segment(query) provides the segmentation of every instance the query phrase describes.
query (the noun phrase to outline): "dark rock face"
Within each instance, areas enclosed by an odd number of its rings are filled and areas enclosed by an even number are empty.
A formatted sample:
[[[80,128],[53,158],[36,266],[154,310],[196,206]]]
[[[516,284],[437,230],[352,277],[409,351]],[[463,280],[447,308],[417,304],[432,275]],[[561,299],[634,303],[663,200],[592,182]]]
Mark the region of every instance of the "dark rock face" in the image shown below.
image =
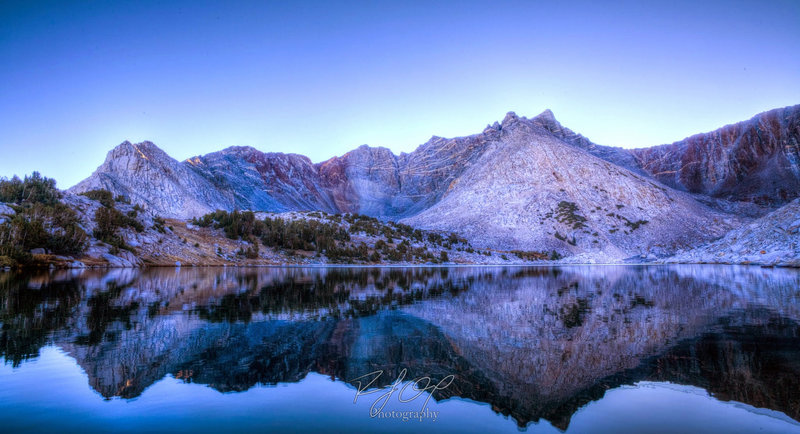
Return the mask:
[[[372,148],[364,145],[340,157],[336,157],[316,165],[321,183],[328,192],[334,204],[336,211],[357,213],[375,216],[392,216],[398,213],[392,202],[394,198],[400,191],[401,184],[398,175],[398,158],[387,148]]]
[[[712,132],[693,136],[676,143],[631,151],[641,168],[663,183],[674,188],[734,201],[744,201],[770,206],[784,204],[800,195],[800,105],[765,112],[756,116],[750,120],[727,126]]]
[[[410,154],[404,154],[400,156],[401,164],[400,177],[402,185],[401,195],[397,200],[397,206],[407,208],[401,217],[415,215],[435,204],[450,190],[457,181],[480,157],[487,149],[489,143],[497,137],[498,131],[494,129],[487,129],[483,133],[471,136],[448,139],[434,136],[427,142]]]
[[[325,189],[321,186],[317,169],[307,157],[295,154],[265,153],[250,147],[231,147],[221,151],[189,159],[185,163],[214,183],[217,188],[232,192],[236,200],[236,207],[240,209],[263,210],[277,212],[295,210],[319,210],[330,212],[338,212]]]
[[[349,212],[389,218],[396,218],[415,214],[427,208],[439,200],[454,179],[458,177],[485,145],[487,138],[484,134],[464,138],[446,139],[435,137],[411,154],[394,155],[389,149],[364,145],[341,156],[314,165],[306,156],[293,154],[265,153],[249,147],[233,147],[214,153],[189,159],[185,162],[220,189],[232,193],[237,208],[269,211],[318,210],[333,213]]]

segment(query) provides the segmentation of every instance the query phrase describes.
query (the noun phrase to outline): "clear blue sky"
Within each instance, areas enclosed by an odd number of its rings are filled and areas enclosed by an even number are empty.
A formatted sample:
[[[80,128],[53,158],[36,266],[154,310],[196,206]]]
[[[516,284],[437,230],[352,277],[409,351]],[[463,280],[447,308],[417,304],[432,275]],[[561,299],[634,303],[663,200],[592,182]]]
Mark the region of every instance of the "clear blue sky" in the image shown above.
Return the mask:
[[[0,6],[0,175],[24,174],[36,170],[55,178],[63,189],[86,177],[104,160],[106,152],[122,141],[151,140],[178,160],[236,145],[249,145],[262,150],[303,153],[318,162],[366,143],[408,153],[434,135],[450,137],[476,133],[511,110],[530,117],[549,107],[562,123],[600,144],[635,147],[663,144],[747,118],[764,110],[800,103],[800,1],[638,1],[609,3],[594,1],[455,2],[407,1],[333,2],[75,1],[1,1]]]

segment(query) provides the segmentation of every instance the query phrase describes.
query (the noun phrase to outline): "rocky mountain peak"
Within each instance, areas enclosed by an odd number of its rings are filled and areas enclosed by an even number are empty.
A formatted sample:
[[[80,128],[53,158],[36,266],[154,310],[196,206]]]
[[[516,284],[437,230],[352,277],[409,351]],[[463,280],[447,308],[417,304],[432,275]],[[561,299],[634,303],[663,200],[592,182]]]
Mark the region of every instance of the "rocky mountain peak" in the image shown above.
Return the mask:
[[[509,111],[505,116],[501,123],[501,128],[505,128],[512,125],[520,120],[520,118],[515,112],[511,111]]]
[[[231,154],[259,154],[263,152],[253,147],[249,146],[229,146],[221,151],[222,153]]]
[[[114,161],[123,160],[138,159],[148,161],[152,163],[157,163],[166,160],[175,160],[153,143],[149,141],[145,141],[138,143],[133,143],[126,140],[111,150],[107,155],[105,162],[112,165]]]
[[[127,140],[125,140],[107,153],[106,160],[107,162],[110,158],[114,158],[125,155],[136,155],[136,149],[134,144]]]
[[[347,153],[340,158],[353,157],[362,155],[379,156],[384,157],[395,158],[394,153],[389,149],[385,147],[381,146],[375,146],[375,147],[364,144],[360,146],[354,150]]]
[[[218,209],[228,209],[234,206],[228,194],[218,191],[213,184],[193,170],[194,160],[184,163],[180,163],[151,142],[132,143],[125,141],[110,151],[104,163],[89,177],[68,190],[72,193],[79,193],[96,189],[104,189],[129,198],[135,203],[144,205],[147,210],[169,217],[188,218]]]
[[[563,128],[559,122],[556,119],[553,113],[550,109],[543,110],[543,112],[531,119],[533,122],[546,127],[547,129],[556,128]]]
[[[418,228],[458,232],[479,247],[519,250],[557,251],[563,254],[589,254],[597,260],[612,261],[646,252],[658,256],[667,255],[678,247],[719,236],[731,227],[725,216],[703,206],[688,195],[670,190],[644,177],[601,159],[528,120],[519,119],[511,124],[520,126],[508,129],[486,149],[453,181],[441,199],[422,212],[400,221]]]
[[[492,124],[487,124],[487,125],[483,132],[485,134],[491,134],[500,130],[501,128],[500,124],[499,122],[495,122]]]

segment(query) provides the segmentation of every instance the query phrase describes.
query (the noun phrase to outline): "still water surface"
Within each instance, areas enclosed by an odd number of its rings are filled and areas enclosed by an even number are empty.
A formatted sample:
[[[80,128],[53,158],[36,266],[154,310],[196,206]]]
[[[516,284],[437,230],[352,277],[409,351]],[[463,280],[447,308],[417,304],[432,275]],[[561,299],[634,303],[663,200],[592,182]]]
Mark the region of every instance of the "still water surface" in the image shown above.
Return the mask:
[[[275,268],[225,269],[203,268],[93,271],[57,271],[40,274],[0,274],[0,431],[167,431],[422,432],[667,432],[800,432],[800,270],[723,266],[576,266],[515,268]],[[416,387],[431,386],[414,399]]]

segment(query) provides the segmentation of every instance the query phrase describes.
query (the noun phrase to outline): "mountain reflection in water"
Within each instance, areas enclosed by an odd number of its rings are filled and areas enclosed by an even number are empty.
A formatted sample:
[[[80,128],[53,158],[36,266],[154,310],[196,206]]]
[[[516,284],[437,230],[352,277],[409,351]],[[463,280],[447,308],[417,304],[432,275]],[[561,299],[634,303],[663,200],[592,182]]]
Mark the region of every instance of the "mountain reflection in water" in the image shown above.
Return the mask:
[[[521,428],[542,418],[565,430],[575,412],[613,388],[642,381],[672,382],[704,389],[717,398],[781,412],[800,421],[800,274],[799,270],[720,266],[577,266],[550,268],[273,268],[227,269],[201,268],[93,271],[57,271],[41,274],[0,273],[0,357],[17,367],[38,356],[42,347],[53,344],[75,359],[88,376],[91,387],[104,397],[134,398],[166,376],[228,392],[245,391],[257,385],[298,382],[313,372],[355,385],[352,379],[379,370],[386,372],[378,383],[389,384],[405,368],[408,379],[430,375],[435,382],[451,374],[456,376],[451,386],[434,394],[436,399],[459,397],[490,404],[493,411],[512,417]]]

